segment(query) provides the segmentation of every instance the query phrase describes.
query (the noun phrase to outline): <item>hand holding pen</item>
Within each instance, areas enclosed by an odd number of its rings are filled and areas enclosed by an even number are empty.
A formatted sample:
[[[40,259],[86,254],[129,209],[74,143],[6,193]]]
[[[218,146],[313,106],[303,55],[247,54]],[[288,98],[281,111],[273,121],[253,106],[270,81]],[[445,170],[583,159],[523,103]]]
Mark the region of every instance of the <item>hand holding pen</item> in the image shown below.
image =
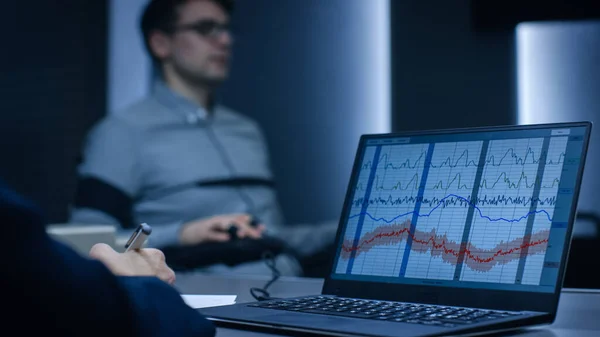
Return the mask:
[[[141,224],[132,234],[125,246],[125,253],[117,253],[113,248],[108,245],[101,243],[94,245],[90,251],[90,257],[103,263],[110,271],[119,276],[154,276],[170,284],[175,283],[175,273],[166,263],[164,254],[160,250],[152,248],[142,248],[144,243],[147,239],[151,232],[151,228],[146,224]]]

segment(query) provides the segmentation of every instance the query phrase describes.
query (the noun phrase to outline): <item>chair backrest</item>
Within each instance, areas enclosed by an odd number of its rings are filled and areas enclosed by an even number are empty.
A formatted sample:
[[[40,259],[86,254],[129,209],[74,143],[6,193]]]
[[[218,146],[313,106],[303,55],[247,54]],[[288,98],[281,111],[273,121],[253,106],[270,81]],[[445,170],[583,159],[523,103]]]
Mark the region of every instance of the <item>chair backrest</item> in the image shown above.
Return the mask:
[[[597,272],[600,268],[600,259],[597,258],[598,247],[600,247],[600,215],[592,212],[579,212],[577,216],[577,222],[581,224],[587,224],[590,230],[585,231],[585,235],[574,235],[569,254],[564,282],[563,286],[567,288],[583,288],[600,289],[600,277],[597,276]]]

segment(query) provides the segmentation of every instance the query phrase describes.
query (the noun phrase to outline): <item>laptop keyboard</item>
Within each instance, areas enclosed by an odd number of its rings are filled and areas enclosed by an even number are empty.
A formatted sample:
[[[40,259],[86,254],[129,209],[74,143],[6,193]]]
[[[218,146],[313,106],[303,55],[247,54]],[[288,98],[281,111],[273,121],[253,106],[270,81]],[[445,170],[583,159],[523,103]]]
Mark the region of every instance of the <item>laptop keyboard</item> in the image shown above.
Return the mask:
[[[384,321],[409,323],[450,327],[460,326],[516,316],[522,314],[517,312],[496,311],[431,305],[356,299],[320,296],[293,299],[272,300],[250,304],[247,306],[298,312],[340,316]]]

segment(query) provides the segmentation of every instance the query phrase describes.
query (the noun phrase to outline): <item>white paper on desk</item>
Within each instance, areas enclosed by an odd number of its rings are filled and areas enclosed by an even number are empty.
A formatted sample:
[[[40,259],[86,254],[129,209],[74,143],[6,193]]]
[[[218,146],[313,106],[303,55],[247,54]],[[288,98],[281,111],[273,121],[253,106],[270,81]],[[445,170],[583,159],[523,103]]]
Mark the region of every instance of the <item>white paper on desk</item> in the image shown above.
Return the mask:
[[[219,306],[234,304],[237,296],[235,295],[201,295],[185,294],[181,294],[183,299],[190,307],[195,308],[201,308]]]

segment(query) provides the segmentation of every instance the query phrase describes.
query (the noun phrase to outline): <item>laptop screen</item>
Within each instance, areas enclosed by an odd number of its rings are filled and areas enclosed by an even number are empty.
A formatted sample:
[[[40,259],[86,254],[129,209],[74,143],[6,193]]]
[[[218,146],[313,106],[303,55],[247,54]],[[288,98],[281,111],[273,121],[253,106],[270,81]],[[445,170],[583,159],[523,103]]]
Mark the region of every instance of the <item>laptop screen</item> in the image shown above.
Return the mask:
[[[580,171],[582,152],[585,146],[586,126],[509,128],[434,133],[403,137],[396,135],[371,135],[362,137],[346,203],[342,216],[343,221],[331,278],[345,280],[536,292],[554,292],[561,266],[561,261],[570,231],[569,221]]]

